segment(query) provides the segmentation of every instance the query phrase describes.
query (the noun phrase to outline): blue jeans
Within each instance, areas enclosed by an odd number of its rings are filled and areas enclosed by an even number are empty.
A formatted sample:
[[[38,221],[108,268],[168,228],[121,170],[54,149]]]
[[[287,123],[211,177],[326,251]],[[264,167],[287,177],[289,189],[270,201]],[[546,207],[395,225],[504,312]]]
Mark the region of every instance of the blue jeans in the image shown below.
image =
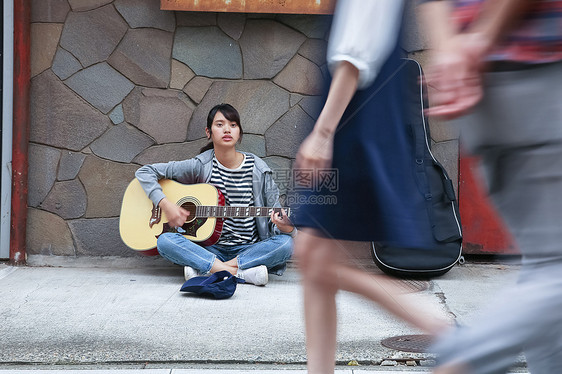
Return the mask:
[[[265,265],[270,273],[282,275],[286,267],[286,263],[292,255],[293,247],[293,239],[288,235],[277,235],[252,244],[230,246],[214,245],[203,247],[187,239],[180,234],[174,233],[164,233],[157,239],[157,248],[161,256],[178,265],[189,266],[204,274],[209,272],[216,259],[225,262],[237,257],[239,269],[246,269],[261,265]]]

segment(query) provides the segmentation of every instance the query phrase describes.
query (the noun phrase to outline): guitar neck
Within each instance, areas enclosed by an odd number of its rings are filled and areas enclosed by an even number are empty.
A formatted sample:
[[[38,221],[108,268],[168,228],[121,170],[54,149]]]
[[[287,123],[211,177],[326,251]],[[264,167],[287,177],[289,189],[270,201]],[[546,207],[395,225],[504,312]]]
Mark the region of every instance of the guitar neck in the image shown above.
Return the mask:
[[[263,217],[270,216],[272,212],[280,213],[283,208],[275,207],[249,207],[227,206],[196,206],[196,217],[215,217],[219,218],[240,217]],[[290,215],[290,208],[284,208],[288,217]]]

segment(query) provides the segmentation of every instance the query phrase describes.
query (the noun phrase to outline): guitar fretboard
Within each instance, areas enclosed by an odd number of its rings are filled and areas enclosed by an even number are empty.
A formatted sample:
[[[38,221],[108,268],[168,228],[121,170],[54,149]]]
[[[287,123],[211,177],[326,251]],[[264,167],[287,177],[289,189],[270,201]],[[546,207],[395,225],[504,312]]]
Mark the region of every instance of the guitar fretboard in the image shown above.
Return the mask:
[[[218,217],[222,218],[235,217],[257,217],[270,216],[272,211],[280,214],[282,208],[262,207],[248,207],[226,206],[196,206],[196,217]],[[288,216],[290,216],[290,208],[284,208]]]

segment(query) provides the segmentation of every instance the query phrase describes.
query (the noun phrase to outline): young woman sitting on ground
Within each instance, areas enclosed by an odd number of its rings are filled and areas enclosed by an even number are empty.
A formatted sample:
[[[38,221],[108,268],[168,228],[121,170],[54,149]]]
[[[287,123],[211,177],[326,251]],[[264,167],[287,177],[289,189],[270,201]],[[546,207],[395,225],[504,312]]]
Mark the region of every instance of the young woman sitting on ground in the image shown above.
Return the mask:
[[[272,171],[265,162],[254,154],[238,151],[236,147],[243,135],[239,114],[235,108],[228,104],[219,104],[211,109],[207,119],[206,136],[212,142],[202,149],[202,153],[191,159],[146,165],[137,170],[136,176],[147,195],[155,205],[161,207],[171,227],[181,227],[188,219],[190,212],[166,198],[158,182],[161,179],[170,179],[183,184],[210,183],[214,185],[224,195],[226,206],[274,206],[279,207],[279,190],[272,177]],[[225,270],[251,284],[264,285],[268,282],[268,272],[280,275],[284,272],[287,260],[291,257],[293,245],[292,237],[296,234],[296,230],[282,209],[281,213],[272,211],[270,217],[237,217],[227,218],[224,222],[222,233],[217,243],[204,247],[189,240],[181,234],[169,232],[158,236],[157,249],[161,256],[176,264],[184,266],[185,279],[189,279],[196,275],[213,273]]]

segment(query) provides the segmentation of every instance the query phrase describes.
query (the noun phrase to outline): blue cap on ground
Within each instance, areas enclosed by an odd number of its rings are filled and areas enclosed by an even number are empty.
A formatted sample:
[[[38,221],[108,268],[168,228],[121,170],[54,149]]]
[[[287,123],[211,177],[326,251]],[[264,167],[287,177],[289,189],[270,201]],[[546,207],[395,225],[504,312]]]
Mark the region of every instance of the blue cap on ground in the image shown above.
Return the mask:
[[[235,292],[237,283],[242,282],[227,271],[220,271],[207,276],[200,276],[194,277],[186,281],[182,286],[180,290],[182,292],[191,292],[203,296],[209,296],[218,299],[225,299],[231,297]]]

